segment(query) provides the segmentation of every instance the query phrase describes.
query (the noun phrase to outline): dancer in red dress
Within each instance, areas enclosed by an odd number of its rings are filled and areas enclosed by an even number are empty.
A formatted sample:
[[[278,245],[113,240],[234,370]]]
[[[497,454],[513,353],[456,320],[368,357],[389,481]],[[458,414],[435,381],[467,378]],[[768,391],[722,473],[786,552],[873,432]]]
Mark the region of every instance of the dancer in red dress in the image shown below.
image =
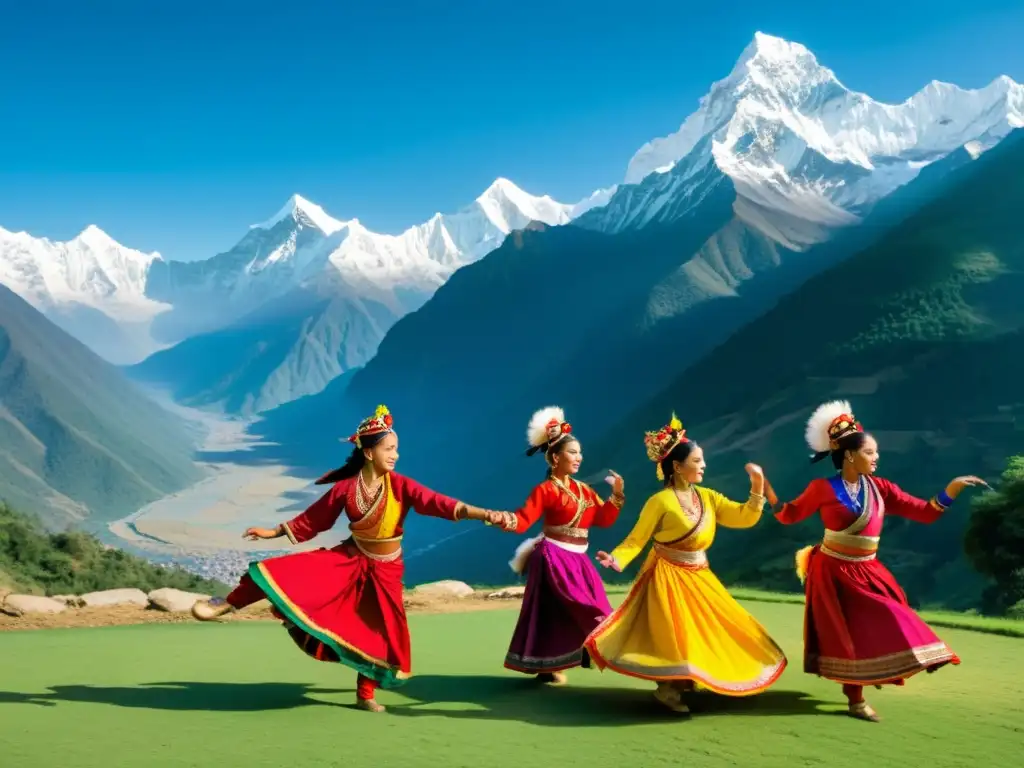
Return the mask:
[[[946,664],[960,664],[960,659],[910,607],[906,595],[888,569],[876,557],[885,515],[894,515],[923,523],[935,522],[965,487],[986,484],[975,476],[958,477],[929,501],[909,495],[892,482],[874,475],[879,456],[877,442],[854,418],[849,402],[835,401],[821,405],[807,422],[806,440],[814,452],[813,463],[829,457],[838,473],[828,479],[815,479],[795,501],[784,504],[775,516],[783,524],[797,524],[819,511],[825,530],[822,543],[797,552],[797,573],[805,582],[805,671],[842,684],[851,716],[873,722],[881,719],[863,698],[864,685],[903,685],[906,678],[923,671],[933,672]]]
[[[343,512],[348,517],[351,536],[335,548],[310,551],[256,561],[225,600],[198,601],[191,612],[198,620],[210,621],[267,597],[299,648],[317,660],[342,663],[358,671],[357,703],[361,708],[379,713],[385,709],[375,701],[375,689],[399,686],[411,673],[410,637],[403,601],[403,565],[401,543],[404,522],[410,507],[420,514],[451,520],[471,519],[499,523],[502,515],[438,494],[393,470],[398,457],[398,441],[389,412],[381,405],[373,416],[363,421],[349,441],[356,445],[344,466],[321,477],[316,484],[333,484],[330,490],[303,513],[273,529],[249,528],[244,535],[249,540],[286,537],[294,544],[304,542],[331,528]]]

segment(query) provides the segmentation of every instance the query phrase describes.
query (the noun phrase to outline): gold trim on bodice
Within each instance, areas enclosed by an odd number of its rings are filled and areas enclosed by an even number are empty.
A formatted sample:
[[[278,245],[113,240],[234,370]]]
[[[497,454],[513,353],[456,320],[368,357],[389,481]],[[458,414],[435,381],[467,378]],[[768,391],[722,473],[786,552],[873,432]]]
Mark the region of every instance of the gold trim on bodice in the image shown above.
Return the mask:
[[[846,529],[839,531],[826,529],[820,547],[820,552],[834,558],[850,562],[867,562],[876,558],[881,536],[865,536],[860,534],[870,523],[875,515],[884,515],[884,502],[876,485],[870,477],[865,476],[864,506],[862,512]]]
[[[544,525],[543,530],[545,536],[560,537],[566,537],[571,539],[586,540],[590,537],[588,529],[578,527],[586,510],[595,504],[586,496],[583,485],[576,480],[576,484],[580,491],[579,495],[573,492],[570,487],[554,477],[550,477],[550,481],[556,488],[565,493],[576,503],[576,512],[574,516],[568,523],[561,525]],[[574,481],[570,480],[570,484]]]

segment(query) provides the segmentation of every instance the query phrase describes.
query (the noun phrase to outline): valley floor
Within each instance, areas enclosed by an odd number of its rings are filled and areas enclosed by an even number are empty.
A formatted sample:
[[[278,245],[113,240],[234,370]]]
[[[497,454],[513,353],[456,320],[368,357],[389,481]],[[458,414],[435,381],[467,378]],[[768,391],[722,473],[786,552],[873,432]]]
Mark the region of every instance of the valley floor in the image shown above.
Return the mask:
[[[207,476],[194,485],[150,504],[129,516],[109,524],[105,537],[110,543],[154,559],[171,560],[200,575],[230,583],[244,570],[255,551],[266,554],[282,549],[280,541],[247,542],[241,538],[242,531],[251,526],[273,527],[308,506],[322,489],[314,488],[309,479],[293,476],[285,466],[260,464],[245,465],[217,459],[202,462]],[[259,444],[247,432],[248,422],[228,419],[178,406],[169,406],[202,428],[206,436],[199,449],[200,455],[218,457],[257,448]],[[287,549],[293,551],[333,544],[329,535],[316,542]]]
[[[582,764],[595,767],[631,765],[762,766],[828,765],[884,768],[925,762],[936,768],[1015,764],[1024,748],[1024,675],[1020,675],[1021,639],[950,629],[941,634],[962,657],[963,665],[911,680],[904,690],[871,691],[870,698],[885,720],[875,725],[845,718],[838,686],[800,672],[801,612],[799,605],[747,603],[790,655],[790,667],[773,689],[759,696],[734,700],[702,693],[691,700],[694,718],[681,721],[652,701],[650,684],[607,673],[577,669],[565,688],[539,688],[529,679],[502,669],[502,660],[516,616],[514,609],[411,616],[415,675],[404,687],[379,694],[390,712],[378,716],[353,709],[354,672],[305,658],[274,622],[184,624],[0,633],[0,657],[5,660],[0,706],[2,731],[18,735],[4,747],[4,766],[71,765],[81,768],[119,766],[377,766],[504,766]]]

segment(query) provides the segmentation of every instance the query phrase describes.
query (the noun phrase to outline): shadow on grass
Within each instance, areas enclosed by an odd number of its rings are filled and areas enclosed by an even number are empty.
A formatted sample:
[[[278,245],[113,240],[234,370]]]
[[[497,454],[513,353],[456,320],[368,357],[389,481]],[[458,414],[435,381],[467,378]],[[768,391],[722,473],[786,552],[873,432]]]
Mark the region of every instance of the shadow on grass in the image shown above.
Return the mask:
[[[23,693],[0,691],[0,705],[13,703],[53,706],[60,702],[96,703],[130,708],[175,711],[202,711],[247,712],[290,709],[306,706],[345,706],[337,703],[310,698],[310,695],[327,695],[341,693],[352,693],[352,689],[326,689],[299,683],[241,683],[167,682],[121,687],[111,687],[80,685],[65,685],[53,686],[46,693]]]
[[[569,685],[562,687],[545,686],[530,678],[521,680],[498,676],[443,676],[423,675],[414,677],[394,692],[417,701],[411,704],[388,703],[388,713],[402,717],[427,716],[474,720],[501,720],[518,721],[537,725],[572,727],[597,724],[626,726],[680,718],[653,699],[654,683],[648,689]],[[770,690],[752,697],[726,697],[708,693],[690,694],[685,698],[695,717],[719,716],[740,717],[805,715],[818,713],[821,702],[800,691]],[[480,709],[455,709],[436,705],[470,705]]]

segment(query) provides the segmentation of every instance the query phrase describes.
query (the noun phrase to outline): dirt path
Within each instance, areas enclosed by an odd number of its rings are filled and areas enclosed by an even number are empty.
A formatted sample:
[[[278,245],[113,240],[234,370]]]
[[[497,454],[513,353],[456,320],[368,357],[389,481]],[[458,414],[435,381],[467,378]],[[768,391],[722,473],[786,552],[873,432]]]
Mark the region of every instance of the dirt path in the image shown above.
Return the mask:
[[[156,609],[127,605],[92,608],[70,608],[60,614],[27,614],[15,617],[0,613],[0,632],[5,631],[99,627],[142,624],[186,623],[195,621],[189,613],[169,613]],[[411,614],[430,614],[515,608],[521,604],[519,599],[487,599],[488,592],[478,592],[463,598],[448,596],[422,596],[407,594],[405,600],[407,612]],[[269,602],[263,601],[227,617],[222,621],[277,621],[270,612]]]

